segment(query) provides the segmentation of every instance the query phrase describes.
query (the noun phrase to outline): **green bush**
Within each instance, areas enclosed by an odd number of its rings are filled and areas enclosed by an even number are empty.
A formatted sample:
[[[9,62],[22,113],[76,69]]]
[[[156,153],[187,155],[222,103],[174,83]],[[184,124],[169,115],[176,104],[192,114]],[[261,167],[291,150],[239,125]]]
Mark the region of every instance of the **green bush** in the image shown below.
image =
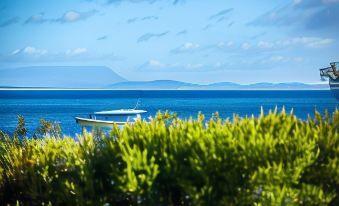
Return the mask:
[[[19,141],[17,136],[25,136],[24,120],[19,118],[19,126],[14,138],[0,132],[0,202],[4,205],[124,205],[296,205],[339,205],[339,111],[322,116],[318,113],[304,122],[292,114],[274,111],[266,115],[261,114],[258,118],[240,118],[236,116],[231,120],[221,120],[217,113],[207,124],[201,113],[197,119],[181,120],[168,114],[160,114],[150,123],[140,121],[132,125],[127,125],[121,130],[115,127],[109,135],[85,133],[77,138],[60,137],[58,127],[42,122],[45,126],[40,127],[39,134],[44,134],[45,138],[23,138]]]

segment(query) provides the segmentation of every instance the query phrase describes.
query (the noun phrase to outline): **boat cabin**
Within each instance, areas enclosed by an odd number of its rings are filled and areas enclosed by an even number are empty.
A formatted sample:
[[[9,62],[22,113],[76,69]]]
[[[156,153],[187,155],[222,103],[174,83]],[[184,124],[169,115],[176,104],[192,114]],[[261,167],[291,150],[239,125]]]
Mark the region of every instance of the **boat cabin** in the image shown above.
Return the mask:
[[[137,120],[137,119],[141,119],[141,114],[147,112],[144,110],[124,109],[120,109],[122,110],[115,110],[107,111],[95,112],[95,113],[90,115],[90,119],[107,120],[118,122],[133,122]]]

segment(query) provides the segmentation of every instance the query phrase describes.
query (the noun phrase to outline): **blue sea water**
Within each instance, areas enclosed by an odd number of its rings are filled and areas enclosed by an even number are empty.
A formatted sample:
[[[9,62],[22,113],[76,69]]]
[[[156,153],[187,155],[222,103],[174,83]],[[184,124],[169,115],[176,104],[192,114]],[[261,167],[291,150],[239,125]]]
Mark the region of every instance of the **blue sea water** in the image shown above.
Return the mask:
[[[287,111],[292,110],[300,118],[307,119],[308,115],[314,115],[315,110],[322,112],[327,111],[332,112],[339,107],[339,101],[334,98],[330,91],[230,91],[165,90],[157,91],[117,90],[71,90],[45,90],[41,91],[31,90],[27,91],[17,90],[0,90],[0,130],[12,133],[16,127],[17,119],[17,115],[24,115],[29,132],[29,135],[33,133],[35,128],[39,125],[39,119],[43,118],[52,121],[60,122],[64,134],[73,136],[77,133],[81,133],[81,127],[75,123],[75,116],[88,117],[89,114],[97,111],[127,108],[133,108],[139,97],[141,100],[138,108],[147,110],[149,112],[143,117],[153,116],[159,111],[167,111],[175,112],[182,118],[196,117],[198,112],[202,112],[208,120],[217,110],[222,118],[232,118],[234,113],[238,113],[242,117],[259,114],[262,106],[265,112],[276,107],[281,110],[284,106]]]

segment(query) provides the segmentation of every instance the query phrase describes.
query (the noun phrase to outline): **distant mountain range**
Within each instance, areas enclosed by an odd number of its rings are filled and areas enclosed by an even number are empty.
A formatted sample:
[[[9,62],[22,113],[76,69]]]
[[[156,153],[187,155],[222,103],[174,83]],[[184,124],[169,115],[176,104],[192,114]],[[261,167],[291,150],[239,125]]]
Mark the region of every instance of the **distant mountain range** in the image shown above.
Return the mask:
[[[168,80],[156,80],[154,81],[129,81],[112,84],[113,85],[108,86],[108,88],[115,89],[151,89],[149,90],[158,89],[180,89],[191,88],[200,86],[201,85],[188,83],[178,81]]]
[[[69,88],[82,89],[86,88],[103,89],[150,90],[224,90],[301,90],[324,89],[329,89],[328,84],[307,84],[295,82],[293,83],[258,83],[245,85],[229,82],[224,82],[209,84],[195,84],[178,81],[170,80],[138,81],[128,81],[107,67],[99,66],[87,67],[73,66],[40,66],[38,67],[28,67],[4,69],[0,69],[0,87],[5,88],[62,88],[66,89]]]
[[[322,89],[329,89],[329,86],[326,84],[307,84],[295,82],[296,83],[258,83],[245,85],[229,82],[223,82],[203,85],[201,84],[195,84],[182,82],[178,81],[168,80],[157,80],[153,81],[129,81],[112,84],[107,88],[116,89],[143,89],[147,90],[148,89],[152,90],[163,89],[188,90],[276,90],[274,89],[281,90],[301,90]]]

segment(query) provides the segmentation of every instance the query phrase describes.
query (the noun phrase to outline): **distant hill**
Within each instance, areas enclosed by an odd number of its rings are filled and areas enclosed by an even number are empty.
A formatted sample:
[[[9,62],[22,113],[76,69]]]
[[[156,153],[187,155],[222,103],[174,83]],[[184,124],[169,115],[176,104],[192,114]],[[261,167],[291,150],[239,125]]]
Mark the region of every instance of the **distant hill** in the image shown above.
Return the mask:
[[[199,85],[188,83],[178,81],[170,80],[157,80],[153,81],[129,81],[117,83],[109,86],[109,88],[114,89],[148,89],[152,90],[157,89],[180,89],[184,87],[198,87]]]
[[[220,82],[218,83],[214,83],[210,84],[202,85],[195,86],[195,89],[210,90],[234,90],[241,89],[241,87],[242,85],[236,83],[230,82]],[[187,88],[181,88],[184,89],[192,89],[189,87],[185,87]]]
[[[62,88],[101,88],[105,87],[114,83],[125,81],[125,79],[114,72],[114,71],[107,67],[101,66],[37,66],[35,67],[24,67],[20,68],[0,69],[0,85],[7,87],[39,87]]]
[[[295,82],[289,83],[270,83],[262,82],[264,83],[246,84],[239,84],[227,82],[223,82],[219,83],[205,85],[201,85],[199,89],[220,90],[303,90],[324,89],[329,89],[329,88],[328,84],[308,84]],[[189,89],[191,88],[186,88]]]

